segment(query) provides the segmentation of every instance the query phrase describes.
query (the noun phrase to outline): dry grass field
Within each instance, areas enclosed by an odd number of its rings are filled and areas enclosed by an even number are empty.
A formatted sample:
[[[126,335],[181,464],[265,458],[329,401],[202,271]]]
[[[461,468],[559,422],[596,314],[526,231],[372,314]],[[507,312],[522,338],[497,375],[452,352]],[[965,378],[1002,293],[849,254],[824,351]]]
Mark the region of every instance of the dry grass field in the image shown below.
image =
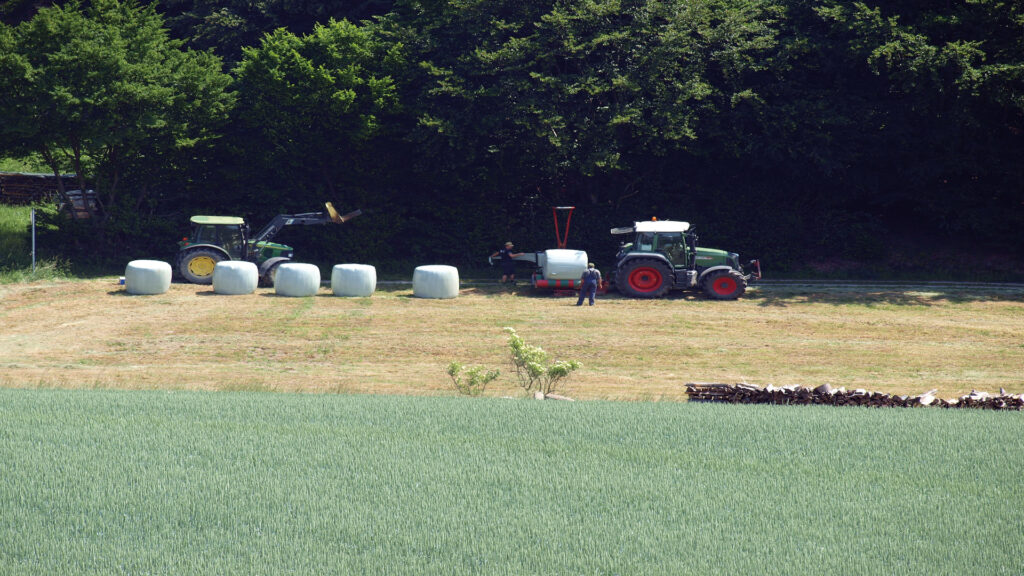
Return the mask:
[[[15,387],[301,391],[315,393],[454,394],[444,368],[453,360],[506,371],[486,392],[490,396],[522,394],[507,371],[505,326],[513,326],[524,339],[561,358],[580,360],[584,368],[572,375],[563,393],[581,399],[638,400],[684,400],[686,381],[815,386],[821,384],[914,394],[935,388],[947,398],[978,389],[1024,393],[1024,288],[995,288],[760,286],[736,302],[716,302],[689,295],[658,301],[636,301],[609,294],[594,307],[574,307],[575,298],[553,297],[524,286],[513,289],[465,284],[457,300],[414,299],[409,285],[381,285],[373,298],[336,298],[327,287],[312,298],[284,298],[265,288],[246,296],[216,296],[210,287],[176,283],[162,296],[130,296],[111,278],[91,280],[0,285],[0,386]]]

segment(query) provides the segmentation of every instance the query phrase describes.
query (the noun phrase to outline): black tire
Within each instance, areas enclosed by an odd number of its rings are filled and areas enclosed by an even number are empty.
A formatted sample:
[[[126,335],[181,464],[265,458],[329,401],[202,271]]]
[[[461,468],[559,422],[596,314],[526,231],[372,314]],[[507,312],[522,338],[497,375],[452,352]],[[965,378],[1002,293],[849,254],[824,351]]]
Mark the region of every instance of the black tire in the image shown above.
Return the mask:
[[[721,270],[709,273],[702,283],[702,288],[706,295],[710,298],[718,300],[734,300],[743,295],[747,286],[747,282],[739,272],[734,270]]]
[[[673,282],[672,270],[664,263],[648,258],[637,258],[628,261],[616,270],[615,283],[619,292],[629,297],[636,298],[659,298],[664,296],[670,288]]]
[[[271,265],[259,279],[259,285],[263,287],[273,287],[277,269],[278,269],[280,265],[287,261],[280,261]]]
[[[187,252],[179,257],[178,268],[179,272],[184,279],[191,283],[198,284],[212,284],[213,270],[217,262],[228,259],[224,254],[212,249],[199,248]]]

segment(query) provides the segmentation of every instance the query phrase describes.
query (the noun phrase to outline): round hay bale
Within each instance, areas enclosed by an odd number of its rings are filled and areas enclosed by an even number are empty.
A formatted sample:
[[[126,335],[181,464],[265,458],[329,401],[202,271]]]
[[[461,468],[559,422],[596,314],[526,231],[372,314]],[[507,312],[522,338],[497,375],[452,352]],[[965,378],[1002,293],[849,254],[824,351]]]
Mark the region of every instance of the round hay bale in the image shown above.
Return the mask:
[[[257,287],[259,276],[257,267],[255,263],[246,261],[222,261],[215,264],[212,281],[214,292],[218,294],[229,295],[241,295],[253,293]]]
[[[319,268],[315,264],[287,262],[281,264],[277,269],[274,280],[275,292],[278,295],[292,297],[306,297],[316,295],[319,289],[321,276]]]
[[[171,283],[171,265],[165,262],[152,260],[133,260],[127,266],[125,272],[125,289],[129,294],[140,295],[149,295],[162,294],[168,291]]]
[[[354,297],[369,297],[374,293],[376,284],[376,271],[374,266],[359,264],[338,264],[333,267],[331,278],[332,293],[337,296]]]
[[[421,298],[445,299],[457,297],[459,292],[459,275],[456,267],[444,265],[427,265],[416,267],[413,277],[413,296]]]

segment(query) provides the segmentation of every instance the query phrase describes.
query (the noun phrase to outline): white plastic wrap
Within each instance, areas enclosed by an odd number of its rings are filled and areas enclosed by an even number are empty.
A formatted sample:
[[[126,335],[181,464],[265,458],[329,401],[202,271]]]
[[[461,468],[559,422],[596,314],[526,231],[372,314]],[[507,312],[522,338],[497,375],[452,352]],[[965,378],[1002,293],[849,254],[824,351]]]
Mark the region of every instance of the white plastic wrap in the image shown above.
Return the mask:
[[[346,297],[369,297],[374,293],[376,285],[376,270],[374,266],[361,264],[338,264],[333,267],[331,278],[332,291],[334,295]]]
[[[447,299],[457,297],[459,292],[459,274],[456,267],[445,265],[427,265],[416,267],[413,277],[413,295],[420,298]]]
[[[544,263],[542,267],[544,278],[548,280],[579,280],[583,272],[587,269],[588,261],[587,253],[585,251],[565,249],[550,249],[545,251]]]
[[[171,265],[165,262],[152,260],[133,260],[127,266],[125,272],[125,289],[129,294],[140,295],[149,295],[162,294],[168,291],[171,283]]]
[[[278,266],[274,279],[275,293],[282,296],[295,297],[306,297],[316,295],[319,289],[321,276],[319,268],[315,264],[287,262]]]
[[[229,295],[241,295],[254,293],[258,284],[258,269],[255,263],[244,261],[222,261],[215,264],[212,281],[214,292],[218,294]]]

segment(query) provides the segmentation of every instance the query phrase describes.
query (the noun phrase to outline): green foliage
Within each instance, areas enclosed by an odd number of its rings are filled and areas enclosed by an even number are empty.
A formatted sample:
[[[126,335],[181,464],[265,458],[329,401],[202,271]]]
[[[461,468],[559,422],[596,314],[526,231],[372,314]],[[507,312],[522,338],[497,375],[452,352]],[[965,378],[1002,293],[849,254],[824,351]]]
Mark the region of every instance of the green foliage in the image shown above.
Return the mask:
[[[246,0],[163,0],[159,7],[165,14],[169,26],[178,38],[186,39],[193,48],[212,50],[228,62],[234,63],[241,59],[243,47],[256,45],[264,35],[283,28],[298,34],[310,33],[317,24],[331,19],[357,21],[384,14],[391,5],[391,0],[365,0],[354,2],[347,0],[330,0],[324,1],[266,0],[256,3]]]
[[[576,360],[560,360],[550,361],[548,353],[539,347],[528,344],[517,333],[514,328],[506,327],[502,329],[509,335],[510,362],[515,372],[519,385],[526,391],[536,391],[546,395],[554,392],[560,383],[565,380],[576,370],[583,366]]]
[[[226,90],[230,78],[220,71],[220,61],[210,54],[183,49],[182,42],[170,39],[154,6],[141,7],[134,1],[103,0],[84,7],[76,1],[40,10],[33,18],[15,27],[0,27],[0,152],[15,155],[38,154],[53,173],[76,173],[79,188],[96,190],[101,213],[83,222],[52,221],[66,237],[55,243],[67,246],[69,257],[81,249],[88,257],[123,255],[125,246],[140,245],[148,233],[161,228],[154,214],[177,208],[180,191],[168,192],[181,181],[172,174],[196,170],[200,158],[220,135],[234,96]],[[91,228],[92,232],[78,232],[71,228]],[[87,236],[88,250],[79,238]],[[163,238],[165,244],[173,240],[173,235]]]
[[[69,265],[64,259],[49,252],[45,255],[37,255],[34,271],[32,265],[31,222],[31,206],[0,206],[0,284],[28,282],[40,280],[52,280],[68,278],[70,274]],[[46,231],[46,226],[42,221],[45,216],[55,210],[52,206],[38,206],[37,211],[37,237]],[[37,251],[41,251],[41,243],[37,242]]]
[[[510,236],[526,249],[550,248],[549,205],[578,205],[571,241],[607,263],[616,249],[607,227],[654,216],[696,222],[707,244],[764,258],[772,270],[797,270],[808,260],[840,256],[887,267],[889,252],[909,236],[989,252],[1024,253],[1020,189],[1024,189],[1024,10],[1019,3],[989,0],[954,3],[763,0],[545,0],[513,3],[478,0],[331,2],[172,0],[157,7],[106,1],[44,9],[27,21],[25,3],[10,4],[17,26],[0,26],[0,154],[17,156],[38,149],[52,169],[82,173],[101,194],[108,220],[138,214],[182,223],[195,211],[243,215],[262,222],[278,213],[312,210],[327,200],[362,208],[371,216],[354,226],[295,235],[297,253],[317,258],[374,260],[396,270],[426,259],[470,267]],[[215,58],[182,47],[214,48],[232,64],[239,106],[225,125],[232,98]],[[111,243],[134,244],[156,224],[112,223]]]
[[[49,170],[42,158],[35,154],[30,154],[29,156],[16,158],[5,157],[0,159],[0,172],[15,172],[38,173],[45,173]]]
[[[0,486],[0,572],[8,574],[115,573],[236,574],[322,573],[345,574],[751,574],[767,572],[802,574],[1019,574],[1022,551],[1019,501],[1024,451],[994,447],[994,438],[1014,442],[1021,433],[1020,413],[701,405],[678,403],[528,403],[481,399],[348,395],[77,390],[0,390],[0,450],[7,468]]]
[[[67,280],[73,278],[71,268],[69,263],[58,258],[37,260],[35,270],[33,270],[31,264],[19,267],[0,267],[0,284],[11,284],[44,281]]]
[[[494,380],[500,375],[500,371],[496,370],[488,370],[485,372],[483,367],[479,366],[465,366],[453,360],[447,367],[447,373],[450,377],[456,390],[461,394],[472,396],[478,396],[484,392],[487,385]]]
[[[7,268],[12,266],[21,267],[30,262],[31,247],[30,232],[30,206],[14,206],[0,205],[0,268]]]
[[[330,200],[337,185],[351,182],[352,174],[360,171],[359,162],[368,160],[360,154],[360,148],[379,131],[382,121],[398,108],[398,93],[392,74],[402,63],[401,46],[383,44],[370,27],[334,20],[318,26],[309,34],[302,37],[282,29],[265,36],[258,47],[246,48],[242,61],[234,71],[240,98],[235,112],[236,144],[249,178],[269,188],[261,201],[273,204],[302,194],[301,190],[307,187],[327,193]]]

